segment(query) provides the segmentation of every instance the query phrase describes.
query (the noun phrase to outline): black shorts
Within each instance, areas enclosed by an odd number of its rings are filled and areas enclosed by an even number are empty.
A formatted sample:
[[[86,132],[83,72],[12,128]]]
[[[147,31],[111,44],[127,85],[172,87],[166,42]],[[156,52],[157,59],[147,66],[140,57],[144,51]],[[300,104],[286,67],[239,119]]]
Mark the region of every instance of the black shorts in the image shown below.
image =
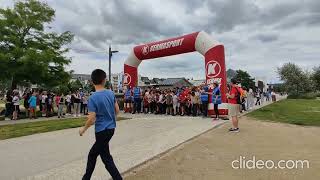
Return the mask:
[[[14,111],[19,111],[19,105],[14,105]]]

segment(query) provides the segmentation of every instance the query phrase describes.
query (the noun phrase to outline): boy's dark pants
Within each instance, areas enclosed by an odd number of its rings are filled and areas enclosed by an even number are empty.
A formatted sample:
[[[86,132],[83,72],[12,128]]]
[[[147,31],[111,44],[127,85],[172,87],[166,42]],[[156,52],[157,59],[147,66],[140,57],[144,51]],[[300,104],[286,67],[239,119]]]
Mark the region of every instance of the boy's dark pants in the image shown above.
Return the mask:
[[[99,154],[107,170],[114,180],[122,180],[122,178],[114,162],[109,150],[109,142],[111,139],[114,133],[114,129],[106,129],[106,130],[99,132],[95,134],[96,137],[96,141],[92,147],[89,153],[88,158],[86,172],[82,179],[83,180],[89,180],[91,177],[94,170],[96,164],[96,160]]]

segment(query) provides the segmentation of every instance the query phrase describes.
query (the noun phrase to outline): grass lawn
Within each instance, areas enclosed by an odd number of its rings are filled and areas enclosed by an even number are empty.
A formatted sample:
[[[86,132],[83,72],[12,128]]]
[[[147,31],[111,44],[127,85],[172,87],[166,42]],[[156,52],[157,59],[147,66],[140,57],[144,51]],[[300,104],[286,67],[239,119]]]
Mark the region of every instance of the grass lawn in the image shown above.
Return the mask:
[[[251,112],[247,116],[262,120],[267,120],[285,123],[289,123],[298,125],[313,126],[320,126],[320,100],[315,100],[293,99],[287,99],[285,100],[279,101],[255,111]]]
[[[76,118],[67,119],[59,120],[61,119],[54,120],[42,121],[17,124],[6,125],[0,126],[0,140],[18,137],[30,135],[40,133],[48,132],[65,129],[78,127],[83,126],[85,122],[85,118],[80,118],[74,119]],[[118,117],[117,121],[124,120],[128,119],[129,118]]]

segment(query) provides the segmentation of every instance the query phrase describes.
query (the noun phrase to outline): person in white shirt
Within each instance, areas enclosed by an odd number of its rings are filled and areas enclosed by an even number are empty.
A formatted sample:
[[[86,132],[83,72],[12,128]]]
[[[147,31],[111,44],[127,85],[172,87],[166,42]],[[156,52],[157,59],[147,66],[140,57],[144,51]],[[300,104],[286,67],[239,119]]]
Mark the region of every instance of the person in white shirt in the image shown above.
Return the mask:
[[[12,120],[17,120],[19,111],[20,99],[19,93],[20,92],[16,91],[15,90],[14,95],[12,102],[14,107],[13,116]]]
[[[81,98],[80,100],[80,95],[79,91],[77,91],[73,94],[74,98],[74,117],[76,117],[80,116],[80,104],[81,106],[80,102]]]
[[[71,94],[69,91],[69,93],[66,97],[67,113],[66,111],[67,115],[70,115],[72,111],[71,110]]]
[[[41,98],[42,112],[42,116],[46,116],[47,108],[46,103],[47,97],[48,99],[47,92],[48,91],[43,91]]]
[[[247,107],[249,110],[253,108],[254,104],[254,94],[252,88],[250,88],[248,93],[247,96]]]
[[[177,113],[178,103],[178,97],[176,93],[174,91],[173,100],[173,115],[174,117]]]
[[[88,107],[87,109],[88,101],[88,95],[86,94],[84,94],[82,98],[83,106],[83,111],[84,115],[88,115]]]
[[[164,97],[163,99],[163,94],[161,91],[159,97],[158,103],[157,101],[159,112],[158,110],[159,114],[162,114],[163,110],[163,101]]]

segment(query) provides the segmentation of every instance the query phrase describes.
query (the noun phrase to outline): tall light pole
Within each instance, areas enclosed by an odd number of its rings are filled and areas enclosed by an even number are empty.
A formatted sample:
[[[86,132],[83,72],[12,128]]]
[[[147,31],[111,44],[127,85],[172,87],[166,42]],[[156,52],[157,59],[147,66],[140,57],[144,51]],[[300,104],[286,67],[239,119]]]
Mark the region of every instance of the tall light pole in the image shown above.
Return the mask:
[[[112,90],[111,77],[111,60],[113,53],[116,53],[120,51],[114,51],[116,50],[112,51],[111,46],[110,44],[109,46],[109,81],[110,87]]]

